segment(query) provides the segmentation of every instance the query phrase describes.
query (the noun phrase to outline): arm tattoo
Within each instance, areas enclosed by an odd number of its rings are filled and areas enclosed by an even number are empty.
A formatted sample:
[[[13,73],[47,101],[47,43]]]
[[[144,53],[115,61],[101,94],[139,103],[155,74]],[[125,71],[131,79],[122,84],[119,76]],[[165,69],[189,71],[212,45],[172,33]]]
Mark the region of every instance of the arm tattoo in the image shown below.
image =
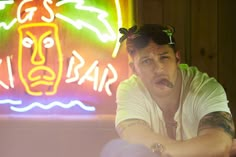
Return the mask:
[[[140,125],[150,128],[147,122],[146,122],[142,120],[139,120],[133,119],[131,120],[127,120],[123,122],[117,126],[117,130],[120,135],[122,135],[124,131],[128,128],[132,127],[133,126]],[[125,124],[122,124],[123,123]]]
[[[202,118],[199,124],[198,132],[199,132],[204,129],[215,128],[220,128],[224,130],[224,132],[228,134],[233,138],[235,134],[234,125],[233,120],[231,114],[230,114],[226,112],[222,112],[218,111],[220,112],[213,112],[206,115]]]

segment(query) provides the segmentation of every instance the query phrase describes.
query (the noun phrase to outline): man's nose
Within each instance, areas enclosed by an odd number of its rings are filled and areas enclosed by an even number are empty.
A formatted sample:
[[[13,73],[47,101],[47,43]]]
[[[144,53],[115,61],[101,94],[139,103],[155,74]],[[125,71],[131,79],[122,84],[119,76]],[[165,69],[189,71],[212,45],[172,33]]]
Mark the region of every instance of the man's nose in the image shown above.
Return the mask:
[[[156,73],[160,73],[163,72],[164,66],[158,59],[156,59],[154,65],[154,70]]]

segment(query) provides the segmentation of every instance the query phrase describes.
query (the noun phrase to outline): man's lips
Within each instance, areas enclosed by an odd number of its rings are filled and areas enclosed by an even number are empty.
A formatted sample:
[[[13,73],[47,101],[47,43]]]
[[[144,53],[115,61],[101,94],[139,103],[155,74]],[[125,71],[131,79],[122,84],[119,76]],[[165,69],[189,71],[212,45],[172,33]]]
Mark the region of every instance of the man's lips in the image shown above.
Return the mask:
[[[157,81],[156,80],[156,84],[160,84],[166,86],[170,88],[173,88],[174,87],[173,83],[166,79],[161,79]]]

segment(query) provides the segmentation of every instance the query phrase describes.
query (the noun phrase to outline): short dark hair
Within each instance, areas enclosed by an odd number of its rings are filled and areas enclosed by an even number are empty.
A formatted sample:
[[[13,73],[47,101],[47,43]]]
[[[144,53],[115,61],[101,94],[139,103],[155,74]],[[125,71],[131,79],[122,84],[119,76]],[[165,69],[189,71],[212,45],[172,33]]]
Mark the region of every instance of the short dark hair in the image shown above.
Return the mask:
[[[174,31],[174,27],[173,27],[169,25],[165,27],[158,24],[145,24],[139,27],[135,26],[134,26],[127,30],[127,29],[122,28],[121,27],[120,32],[125,35],[120,38],[120,42],[125,41],[123,40],[127,39],[126,44],[128,53],[132,56],[136,50],[146,47],[151,40],[157,44],[160,45],[164,45],[168,44],[176,53],[175,40],[173,36]]]

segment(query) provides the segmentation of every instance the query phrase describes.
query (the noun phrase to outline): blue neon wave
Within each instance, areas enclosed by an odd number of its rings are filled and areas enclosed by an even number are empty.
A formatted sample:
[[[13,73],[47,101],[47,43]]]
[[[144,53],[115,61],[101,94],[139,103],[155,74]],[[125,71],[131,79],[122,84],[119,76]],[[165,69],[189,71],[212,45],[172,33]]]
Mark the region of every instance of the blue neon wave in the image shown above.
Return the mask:
[[[83,109],[87,111],[95,111],[96,109],[95,107],[91,106],[87,106],[80,101],[76,100],[72,100],[74,101],[71,101],[67,104],[65,104],[61,102],[56,101],[48,104],[47,105],[39,103],[40,102],[35,102],[27,106],[23,107],[21,107],[11,106],[10,109],[17,112],[25,112],[30,110],[36,107],[38,107],[42,109],[47,110],[52,108],[56,106],[57,106],[67,109],[77,105],[81,107]]]
[[[6,104],[17,105],[21,105],[22,103],[22,101],[20,100],[15,100],[7,99],[3,99],[5,100],[0,100],[0,104]]]

